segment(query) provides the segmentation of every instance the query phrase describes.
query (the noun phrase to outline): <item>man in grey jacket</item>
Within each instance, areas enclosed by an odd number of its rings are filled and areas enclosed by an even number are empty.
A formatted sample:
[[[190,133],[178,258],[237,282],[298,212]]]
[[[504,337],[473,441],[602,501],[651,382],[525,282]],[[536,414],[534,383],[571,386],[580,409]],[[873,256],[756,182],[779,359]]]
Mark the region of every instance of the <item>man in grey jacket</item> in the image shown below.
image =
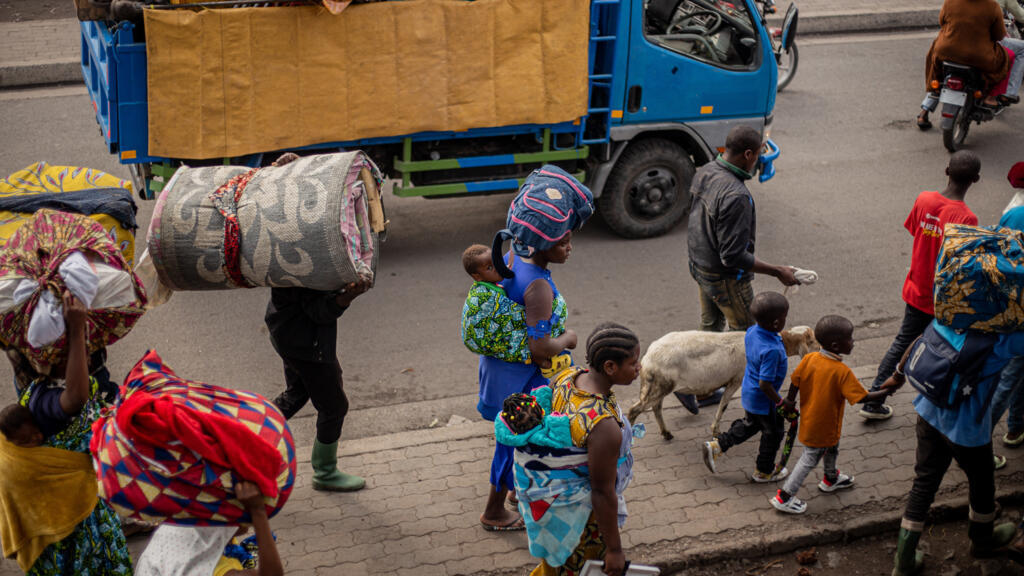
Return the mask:
[[[768,264],[754,257],[756,218],[754,201],[744,182],[753,177],[763,144],[760,133],[752,127],[741,125],[732,129],[727,138],[725,152],[697,171],[691,185],[692,205],[689,218],[688,239],[690,272],[699,285],[702,313],[701,330],[723,332],[727,321],[730,330],[744,330],[754,323],[748,310],[753,294],[751,282],[754,273],[774,275],[786,286],[798,284],[793,267]]]

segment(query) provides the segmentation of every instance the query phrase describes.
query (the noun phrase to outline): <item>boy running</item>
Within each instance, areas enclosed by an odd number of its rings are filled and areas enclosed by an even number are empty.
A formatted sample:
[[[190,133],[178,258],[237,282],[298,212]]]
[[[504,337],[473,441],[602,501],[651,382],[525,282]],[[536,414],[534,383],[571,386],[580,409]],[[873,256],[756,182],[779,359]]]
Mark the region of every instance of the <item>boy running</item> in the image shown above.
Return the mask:
[[[850,368],[843,363],[842,356],[851,353],[854,344],[852,323],[845,316],[829,315],[820,319],[813,330],[823,350],[804,357],[792,375],[787,400],[792,404],[799,393],[801,414],[798,440],[804,445],[804,451],[793,472],[784,485],[770,501],[774,508],[782,512],[800,514],[806,511],[806,503],[795,496],[809,473],[824,458],[825,474],[818,487],[822,492],[832,492],[853,486],[854,478],[840,472],[836,465],[844,412],[844,403],[880,402],[893,391],[891,387],[868,393],[856,378]]]
[[[883,383],[893,372],[908,346],[921,335],[934,317],[933,290],[936,260],[942,244],[944,227],[948,223],[978,225],[978,219],[964,202],[966,191],[980,179],[980,159],[971,151],[959,151],[951,155],[946,171],[948,178],[947,187],[941,192],[925,191],[918,196],[903,226],[914,237],[910,269],[903,287],[902,295],[906,305],[904,317],[899,331],[879,366],[876,378],[871,387],[872,392],[880,390]],[[880,402],[865,403],[859,413],[864,419],[889,419],[893,412],[891,407]]]
[[[760,445],[752,480],[756,482],[772,482],[783,478],[789,473],[786,467],[774,474],[775,457],[783,438],[784,420],[775,409],[786,402],[778,394],[788,370],[787,355],[779,332],[785,327],[789,306],[785,296],[775,292],[761,292],[754,297],[749,311],[756,323],[748,329],[744,340],[747,363],[741,390],[741,397],[746,416],[733,422],[730,429],[703,445],[704,463],[713,474],[717,472],[716,460],[730,448],[745,441],[760,432],[761,436]],[[790,401],[787,408],[792,409],[793,405]]]

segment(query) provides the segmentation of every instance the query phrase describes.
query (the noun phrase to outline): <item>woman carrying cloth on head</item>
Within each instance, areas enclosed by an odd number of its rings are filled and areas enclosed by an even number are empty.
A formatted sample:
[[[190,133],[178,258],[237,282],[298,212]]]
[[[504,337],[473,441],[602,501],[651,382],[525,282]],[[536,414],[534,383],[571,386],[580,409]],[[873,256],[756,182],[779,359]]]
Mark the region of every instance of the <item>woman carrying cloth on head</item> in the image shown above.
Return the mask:
[[[477,409],[486,420],[494,421],[501,410],[504,399],[511,394],[528,392],[549,383],[541,369],[553,371],[552,359],[576,345],[577,335],[571,330],[564,330],[567,307],[548,270],[549,264],[565,264],[572,250],[572,232],[580,228],[593,212],[593,197],[591,191],[562,169],[548,165],[534,171],[525,181],[509,209],[505,228],[496,235],[492,252],[495,267],[506,280],[501,284],[511,300],[524,306],[531,363],[515,363],[480,355],[479,368],[480,395]],[[505,509],[505,499],[509,490],[513,488],[513,448],[497,443],[491,468],[488,501],[479,521],[487,531],[522,530],[525,523],[520,515]],[[502,258],[501,243],[511,239],[511,250]],[[561,365],[570,362],[567,354],[557,362]]]

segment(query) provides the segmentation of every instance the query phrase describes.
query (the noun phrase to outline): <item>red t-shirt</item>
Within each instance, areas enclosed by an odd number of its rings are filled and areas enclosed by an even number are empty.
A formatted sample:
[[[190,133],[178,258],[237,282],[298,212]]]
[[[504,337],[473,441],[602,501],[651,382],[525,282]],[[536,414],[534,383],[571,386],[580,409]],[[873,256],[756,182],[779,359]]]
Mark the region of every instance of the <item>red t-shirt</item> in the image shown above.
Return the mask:
[[[925,191],[919,195],[904,224],[905,228],[914,236],[911,266],[904,285],[902,294],[904,301],[927,314],[934,314],[933,289],[936,261],[942,243],[945,224],[950,223],[977,225],[979,220],[964,202],[949,199],[934,191]]]

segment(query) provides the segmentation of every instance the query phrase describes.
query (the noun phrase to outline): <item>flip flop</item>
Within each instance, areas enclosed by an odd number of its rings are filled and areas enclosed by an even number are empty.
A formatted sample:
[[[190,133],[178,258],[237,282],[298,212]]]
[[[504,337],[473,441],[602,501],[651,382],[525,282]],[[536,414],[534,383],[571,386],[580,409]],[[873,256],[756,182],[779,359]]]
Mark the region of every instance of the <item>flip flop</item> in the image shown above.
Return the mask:
[[[489,524],[485,522],[482,515],[480,519],[481,526],[487,531],[497,532],[506,531],[516,531],[525,529],[525,522],[521,516],[517,514],[515,519],[508,523],[502,525],[500,524]]]
[[[509,492],[509,494],[507,498],[507,503],[512,506],[515,507],[517,506],[519,501],[514,492]]]

